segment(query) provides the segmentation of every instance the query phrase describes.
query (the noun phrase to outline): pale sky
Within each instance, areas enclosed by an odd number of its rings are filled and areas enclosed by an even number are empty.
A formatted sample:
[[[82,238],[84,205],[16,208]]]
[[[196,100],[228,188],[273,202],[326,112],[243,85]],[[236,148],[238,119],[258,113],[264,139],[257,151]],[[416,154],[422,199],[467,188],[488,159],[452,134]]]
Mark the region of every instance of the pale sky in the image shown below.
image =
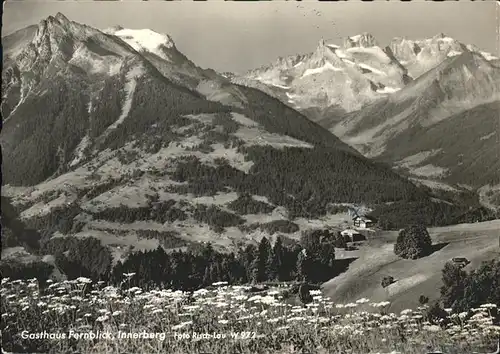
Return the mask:
[[[220,71],[241,72],[274,62],[277,57],[312,52],[322,38],[332,43],[342,44],[342,38],[364,32],[372,33],[382,45],[386,45],[392,37],[427,38],[442,32],[467,44],[474,44],[484,50],[498,55],[498,23],[496,18],[500,11],[494,1],[456,1],[439,3],[427,1],[411,2],[378,1],[370,3],[355,1],[340,2],[296,1],[248,2],[216,1],[199,2],[185,1],[170,2],[160,1],[137,2],[133,1],[110,2],[106,1],[93,2],[81,1],[32,1],[11,1],[4,4],[2,35],[38,22],[48,16],[61,12],[71,20],[102,29],[116,25],[134,29],[149,28],[161,33],[168,33],[173,39],[178,49],[199,66]]]

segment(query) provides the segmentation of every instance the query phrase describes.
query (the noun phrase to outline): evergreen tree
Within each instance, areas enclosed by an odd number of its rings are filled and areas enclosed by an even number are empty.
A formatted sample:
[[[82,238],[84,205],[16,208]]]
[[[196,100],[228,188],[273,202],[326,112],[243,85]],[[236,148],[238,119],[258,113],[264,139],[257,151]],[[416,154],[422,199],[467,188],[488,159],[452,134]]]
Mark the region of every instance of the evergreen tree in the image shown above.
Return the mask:
[[[256,282],[260,282],[268,280],[270,275],[269,272],[270,263],[272,259],[272,249],[271,245],[269,241],[266,237],[263,237],[260,242],[258,247],[256,263],[257,271]]]
[[[249,269],[249,278],[252,283],[256,283],[260,281],[259,277],[260,276],[259,269],[259,259],[256,257],[252,262]]]
[[[297,279],[300,281],[309,281],[311,277],[311,263],[312,259],[311,259],[310,255],[306,249],[304,249],[298,254],[297,259]]]
[[[274,245],[272,254],[273,258],[271,270],[273,277],[279,281],[283,281],[286,277],[286,271],[284,262],[285,252],[282,239],[280,236],[278,236]]]
[[[300,241],[301,246],[312,256],[313,255],[319,254],[321,246],[321,241],[328,233],[325,234],[325,231],[320,229],[314,230],[309,230],[302,233]]]

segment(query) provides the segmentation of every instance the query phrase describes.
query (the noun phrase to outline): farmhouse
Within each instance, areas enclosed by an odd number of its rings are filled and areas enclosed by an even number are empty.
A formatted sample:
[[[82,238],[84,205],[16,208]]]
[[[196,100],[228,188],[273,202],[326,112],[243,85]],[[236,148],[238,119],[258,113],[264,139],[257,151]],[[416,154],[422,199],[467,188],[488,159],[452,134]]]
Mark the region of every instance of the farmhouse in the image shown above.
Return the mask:
[[[363,216],[356,216],[353,218],[354,226],[361,228],[368,228],[373,225],[373,221],[370,219]]]
[[[357,231],[353,229],[347,229],[341,232],[342,237],[349,238],[350,242],[353,242],[362,241],[366,239],[364,235],[361,234]]]

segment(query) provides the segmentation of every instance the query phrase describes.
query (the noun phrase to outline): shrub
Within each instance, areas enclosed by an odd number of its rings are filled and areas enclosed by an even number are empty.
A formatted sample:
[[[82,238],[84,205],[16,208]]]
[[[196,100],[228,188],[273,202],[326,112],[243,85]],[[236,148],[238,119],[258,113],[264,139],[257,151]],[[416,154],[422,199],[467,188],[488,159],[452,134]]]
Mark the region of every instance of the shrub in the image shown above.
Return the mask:
[[[422,305],[427,304],[429,302],[429,298],[428,297],[424,295],[420,295],[419,299],[419,303]]]
[[[394,249],[395,254],[403,258],[410,259],[417,259],[429,254],[432,248],[432,241],[426,228],[422,225],[414,225],[400,231]]]
[[[390,276],[384,276],[384,277],[381,282],[382,287],[385,288],[395,282],[394,277]]]

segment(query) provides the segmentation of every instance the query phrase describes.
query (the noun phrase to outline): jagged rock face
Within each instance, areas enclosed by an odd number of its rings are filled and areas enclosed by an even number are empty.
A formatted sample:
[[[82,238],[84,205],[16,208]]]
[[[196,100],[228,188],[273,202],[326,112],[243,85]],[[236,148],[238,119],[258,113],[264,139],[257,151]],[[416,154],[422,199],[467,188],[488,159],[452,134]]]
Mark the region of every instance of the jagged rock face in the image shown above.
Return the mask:
[[[15,65],[23,72],[29,72],[39,75],[46,70],[59,70],[69,63],[74,67],[88,72],[101,74],[119,71],[120,62],[135,53],[120,46],[115,39],[93,28],[70,21],[63,15],[58,13],[55,17],[51,16],[41,21],[30,43],[15,58]],[[104,52],[108,55],[103,56]]]
[[[407,67],[410,74],[415,79],[445,60],[448,57],[455,56],[470,50],[466,46],[458,41],[443,34],[441,34],[429,39],[415,41],[406,39],[398,38],[392,39],[390,46],[396,57],[401,63]]]
[[[174,41],[167,35],[156,33],[150,30],[131,30],[118,26],[103,31],[68,20],[64,15],[59,13],[43,20],[36,26],[31,26],[6,37],[7,49],[4,53],[4,66],[14,68],[19,72],[18,79],[25,93],[38,82],[45,72],[51,72],[57,75],[79,75],[83,73],[92,78],[89,82],[96,91],[103,81],[95,78],[125,75],[128,69],[139,56],[149,70],[158,70],[160,74],[181,85],[186,85],[191,89],[197,91],[200,83],[213,82],[212,88],[207,90],[207,85],[203,84],[199,93],[205,96],[229,104],[241,106],[243,98],[236,88],[226,88],[227,79],[210,70],[204,70],[198,67],[176,49]],[[2,75],[5,89],[13,85],[5,83],[7,77]],[[24,97],[18,95],[17,102]]]
[[[405,38],[396,38],[391,41],[389,46],[395,57],[399,59],[402,63],[405,63],[415,59],[418,54],[422,49],[415,41],[409,40]]]
[[[359,35],[348,37],[344,40],[343,46],[344,48],[361,47],[366,47],[364,48],[378,46],[378,43],[374,36],[368,33],[364,33]]]

